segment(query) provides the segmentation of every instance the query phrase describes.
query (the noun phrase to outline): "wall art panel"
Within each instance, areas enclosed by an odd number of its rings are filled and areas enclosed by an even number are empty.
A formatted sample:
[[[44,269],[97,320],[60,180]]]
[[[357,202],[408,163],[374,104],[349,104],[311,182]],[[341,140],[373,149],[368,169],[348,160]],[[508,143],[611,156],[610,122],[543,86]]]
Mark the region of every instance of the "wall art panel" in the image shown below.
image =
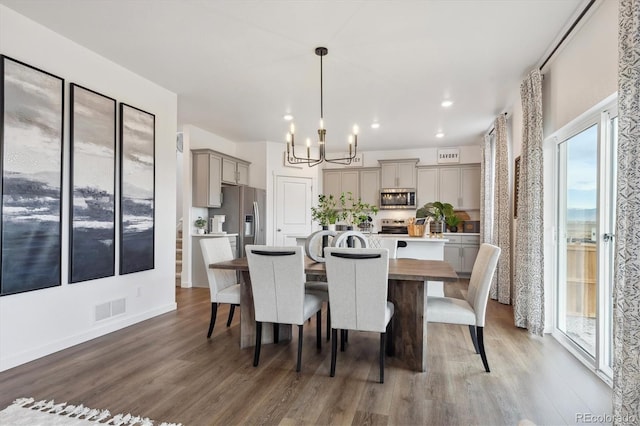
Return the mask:
[[[1,225],[1,252],[0,295],[6,295],[56,286],[61,284],[61,213],[64,83],[63,79],[44,71],[8,57],[0,55],[2,82],[2,97],[0,104],[2,127],[0,134],[0,166],[2,182]]]
[[[71,182],[70,231],[69,282],[73,283],[111,276],[115,274],[115,167],[116,131],[116,100],[75,84],[70,85],[71,107],[70,139],[71,145]]]
[[[154,228],[155,206],[155,116],[151,114],[126,104],[120,103],[120,138],[121,142],[120,167],[120,274],[124,274],[154,269]]]

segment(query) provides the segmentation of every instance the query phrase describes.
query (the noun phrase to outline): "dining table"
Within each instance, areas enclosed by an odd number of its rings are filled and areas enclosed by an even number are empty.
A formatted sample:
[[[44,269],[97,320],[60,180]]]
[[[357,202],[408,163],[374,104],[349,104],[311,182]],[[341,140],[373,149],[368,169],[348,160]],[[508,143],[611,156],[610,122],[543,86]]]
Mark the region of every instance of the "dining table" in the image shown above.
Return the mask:
[[[393,344],[395,356],[413,370],[423,372],[427,370],[427,309],[426,287],[429,281],[456,282],[459,278],[451,265],[446,261],[400,258],[402,259],[389,259],[388,286],[388,300],[394,303],[395,309],[393,324]],[[240,271],[242,276],[241,289],[240,347],[245,348],[255,346],[255,321],[253,297],[247,257],[243,257],[221,262],[210,264],[208,268]],[[317,262],[305,257],[305,272],[309,280],[317,280],[326,275],[325,263]],[[292,331],[291,325],[279,324],[279,339],[291,339]],[[262,343],[273,343],[273,327],[263,327]]]

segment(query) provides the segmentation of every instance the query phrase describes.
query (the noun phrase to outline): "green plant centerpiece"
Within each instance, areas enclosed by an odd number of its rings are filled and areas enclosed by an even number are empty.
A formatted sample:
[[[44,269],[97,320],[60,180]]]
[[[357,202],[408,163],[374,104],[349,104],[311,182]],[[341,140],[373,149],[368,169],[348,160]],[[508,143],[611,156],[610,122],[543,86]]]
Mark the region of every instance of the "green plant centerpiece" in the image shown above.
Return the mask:
[[[362,202],[360,198],[354,199],[352,192],[347,193],[342,193],[340,199],[340,204],[344,215],[344,219],[349,226],[358,226],[361,228],[370,228],[370,222],[373,220],[371,216],[375,216],[379,212],[378,207]]]
[[[334,224],[341,219],[341,214],[337,208],[337,200],[332,195],[318,194],[318,205],[311,208],[312,215],[312,219],[317,222],[322,226],[327,226],[331,224]]]

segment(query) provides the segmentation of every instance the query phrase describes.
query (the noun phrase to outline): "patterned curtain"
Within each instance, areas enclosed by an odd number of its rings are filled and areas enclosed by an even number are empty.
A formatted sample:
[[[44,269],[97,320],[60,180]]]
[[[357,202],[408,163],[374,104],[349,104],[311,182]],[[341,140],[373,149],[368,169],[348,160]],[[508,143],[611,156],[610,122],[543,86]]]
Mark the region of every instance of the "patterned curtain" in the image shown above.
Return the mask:
[[[484,143],[482,151],[481,176],[481,185],[480,183],[481,195],[480,224],[481,224],[480,235],[481,242],[486,243],[492,243],[493,191],[493,154],[492,143],[493,135],[487,134],[484,138]]]
[[[518,238],[515,251],[515,264],[519,266],[515,269],[514,302],[515,326],[529,329],[530,333],[541,336],[544,330],[543,235],[543,149],[542,104],[542,77],[538,69],[534,69],[521,84],[521,92],[523,115],[522,146],[518,208],[517,234]]]
[[[495,119],[495,156],[493,196],[493,224],[492,243],[502,249],[490,291],[491,298],[505,304],[511,304],[511,211],[509,177],[509,157],[507,137],[506,116],[502,114]]]
[[[619,21],[618,114],[619,123],[618,138],[617,204],[615,276],[614,285],[614,320],[613,329],[614,339],[613,394],[614,424],[638,424],[640,418],[640,250],[640,173],[640,0],[619,0]]]

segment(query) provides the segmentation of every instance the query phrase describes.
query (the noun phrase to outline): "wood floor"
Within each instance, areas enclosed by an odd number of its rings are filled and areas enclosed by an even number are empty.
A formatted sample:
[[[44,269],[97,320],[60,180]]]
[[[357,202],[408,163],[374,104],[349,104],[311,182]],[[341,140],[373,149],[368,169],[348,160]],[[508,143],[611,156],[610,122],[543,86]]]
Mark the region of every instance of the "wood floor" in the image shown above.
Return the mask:
[[[576,424],[576,413],[611,414],[611,389],[568,354],[552,337],[536,338],[513,326],[511,307],[489,301],[485,344],[492,373],[485,373],[479,355],[475,354],[466,326],[429,324],[428,373],[417,373],[409,370],[396,359],[387,358],[384,384],[378,384],[378,335],[351,332],[346,352],[338,354],[336,378],[329,378],[330,344],[324,340],[322,351],[318,353],[315,346],[315,321],[305,326],[302,372],[295,373],[296,340],[263,346],[259,368],[252,367],[253,349],[239,350],[239,320],[235,318],[231,327],[225,328],[228,307],[222,305],[212,339],[206,339],[210,309],[208,289],[177,289],[178,310],[7,371],[0,373],[0,409],[22,395],[94,407],[146,416],[158,421],[180,422],[185,425],[278,424],[459,425],[514,425],[525,418],[539,425]],[[469,282],[462,281],[446,286],[447,295],[462,296]]]

